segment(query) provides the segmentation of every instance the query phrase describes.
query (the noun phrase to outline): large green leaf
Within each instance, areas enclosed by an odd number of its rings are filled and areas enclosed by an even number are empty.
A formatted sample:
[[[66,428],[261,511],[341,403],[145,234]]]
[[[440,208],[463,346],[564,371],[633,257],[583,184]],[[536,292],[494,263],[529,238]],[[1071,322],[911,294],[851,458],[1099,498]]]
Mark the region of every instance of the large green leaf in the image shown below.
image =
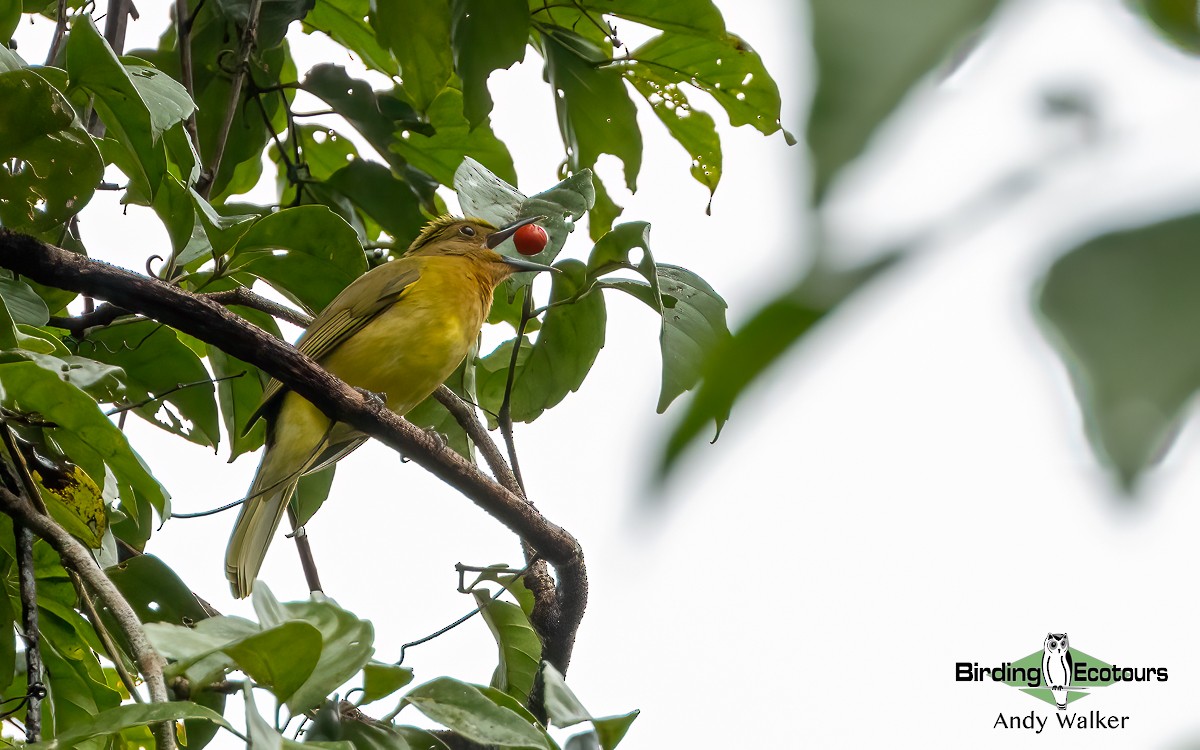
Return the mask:
[[[217,447],[220,437],[218,413],[210,376],[196,353],[180,340],[174,330],[154,321],[139,320],[93,329],[78,345],[78,352],[95,360],[122,368],[126,375],[127,398],[134,403],[154,399],[134,410],[138,415],[168,431],[201,445]]]
[[[323,0],[315,5],[304,19],[305,32],[319,31],[356,54],[366,66],[392,77],[399,76],[399,66],[391,52],[380,44],[375,32],[368,23],[370,0]]]
[[[604,344],[606,313],[603,297],[599,294],[584,294],[588,281],[584,264],[575,260],[565,260],[558,265],[562,272],[554,276],[550,305],[535,343],[526,357],[519,362],[510,400],[511,416],[515,421],[532,422],[546,410],[558,404],[570,393],[578,390]],[[506,374],[501,371],[480,377],[478,393],[481,405],[492,412],[498,412],[502,403]],[[510,341],[485,359],[494,361],[511,352]]]
[[[646,100],[673,138],[685,149],[691,160],[690,172],[695,179],[709,189],[710,197],[715,191],[722,173],[722,154],[719,137],[712,117],[705,112],[693,108],[678,84],[656,74],[648,65],[636,75],[629,75],[629,81]]]
[[[764,134],[771,134],[781,129],[780,115],[781,105],[778,87],[765,68],[758,54],[740,37],[729,33],[716,38],[704,38],[671,32],[665,32],[635,49],[630,55],[633,64],[623,64],[631,78],[640,77],[660,84],[688,84],[711,94],[723,108],[734,126],[749,124]]]
[[[14,32],[20,23],[23,7],[21,0],[0,0],[0,47],[4,47],[6,50]]]
[[[291,23],[302,18],[314,8],[317,0],[262,0],[258,18],[256,42],[258,48],[265,50],[276,47],[281,44]],[[216,4],[222,13],[240,29],[245,27],[248,22],[251,4],[250,0],[216,0]]]
[[[418,110],[425,112],[451,78],[453,66],[450,38],[451,22],[449,0],[372,0],[370,20],[380,42],[390,49],[399,63],[404,90]]]
[[[273,213],[257,222],[241,236],[232,252],[231,268],[258,276],[293,301],[313,312],[321,310],[346,286],[367,269],[366,257],[352,227],[325,206],[301,206]]]
[[[114,707],[92,717],[90,723],[60,734],[48,741],[26,745],[30,750],[72,750],[79,747],[83,741],[98,737],[115,737],[124,729],[167,721],[177,721],[190,719],[203,720],[231,730],[233,726],[218,713],[194,703],[183,701],[173,701],[165,703],[131,704]]]
[[[501,747],[548,749],[547,741],[541,732],[512,710],[498,706],[470,685],[448,677],[440,677],[415,688],[405,696],[405,702],[413,705],[428,717],[468,739],[479,743]]]
[[[99,409],[95,401],[75,386],[33,362],[11,362],[0,364],[0,401],[5,407],[20,412],[37,414],[57,426],[47,430],[68,456],[92,477],[104,476],[106,466],[111,469],[116,479],[141,495],[164,516],[169,514],[168,495],[131,448],[125,436]],[[122,491],[122,502],[134,499]]]
[[[724,35],[725,25],[720,12],[711,0],[657,0],[653,3],[642,0],[583,0],[576,5],[581,9],[595,13],[609,14],[659,29],[697,36],[719,38]]]
[[[1089,439],[1102,461],[1115,469],[1123,485],[1130,488],[1141,473],[1162,457],[1175,438],[1185,409],[1200,387],[1200,350],[1194,345],[1192,333],[1200,322],[1200,301],[1193,292],[1200,281],[1200,214],[1097,237],[1060,258],[1048,272],[1037,299],[1048,336],[1064,359],[1083,410]]]
[[[106,573],[134,610],[142,622],[164,622],[182,625],[191,625],[207,618],[208,614],[200,604],[195,595],[170,567],[154,555],[146,554],[137,556],[106,569]]]
[[[477,590],[472,592],[480,609],[480,613],[496,641],[499,651],[498,665],[493,680],[493,686],[503,691],[523,704],[527,703],[535,681],[541,660],[541,642],[524,610],[518,605],[495,599],[485,590]]]
[[[48,322],[49,311],[45,302],[25,280],[14,279],[10,271],[0,271],[0,295],[14,323],[20,323],[37,326],[44,326]]]
[[[103,174],[103,163],[95,146],[64,95],[31,70],[22,69],[0,73],[0,100],[5,104],[0,110],[0,223],[12,229],[24,231],[41,231],[64,223],[87,204]]]
[[[915,0],[904,3],[880,3],[873,0],[810,0],[813,43],[818,71],[817,87],[809,118],[807,137],[814,164],[814,195],[819,203],[836,173],[861,152],[881,121],[890,114],[913,84],[949,55],[985,22],[999,4],[998,0]]]
[[[409,184],[394,174],[384,165],[371,161],[357,159],[350,162],[326,179],[325,185],[343,195],[358,209],[400,243],[416,237],[427,220],[421,211],[418,197]]]
[[[282,610],[290,620],[302,620],[320,631],[323,648],[310,677],[285,701],[293,714],[318,706],[325,697],[355,674],[368,663],[374,651],[373,645],[374,633],[371,623],[359,618],[328,600],[315,600],[281,604]],[[260,583],[256,588],[256,607],[260,588],[264,588]]]
[[[609,61],[609,54],[596,44],[567,29],[554,28],[544,30],[542,36],[547,80],[556,93],[555,97],[559,126],[567,151],[567,166],[570,173],[593,167],[601,154],[608,153],[623,161],[626,186],[634,192],[642,158],[642,141],[636,118],[636,110],[617,69],[597,66]]]
[[[487,117],[494,105],[487,87],[487,78],[495,70],[508,68],[524,59],[530,27],[530,13],[526,0],[452,0],[452,15],[451,38],[456,73],[461,80],[464,99],[463,113],[472,128],[479,126]]]
[[[281,701],[287,701],[310,678],[323,650],[321,633],[311,624],[298,620],[291,620],[267,629],[229,645],[221,649],[237,663],[238,668],[258,684],[269,689]]]
[[[455,171],[467,155],[475,158],[501,177],[511,182],[516,182],[516,171],[507,148],[494,134],[486,123],[471,128],[463,112],[463,93],[452,85],[442,89],[428,107],[429,121],[435,132],[431,135],[405,130],[391,142],[391,150],[401,154],[407,162],[430,175],[443,184],[453,185]]]

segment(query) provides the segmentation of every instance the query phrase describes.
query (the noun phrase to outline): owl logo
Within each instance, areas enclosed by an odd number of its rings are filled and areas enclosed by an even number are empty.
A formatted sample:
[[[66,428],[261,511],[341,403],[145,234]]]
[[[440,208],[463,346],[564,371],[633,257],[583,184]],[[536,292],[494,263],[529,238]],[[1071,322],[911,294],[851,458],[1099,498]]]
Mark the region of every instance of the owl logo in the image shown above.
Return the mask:
[[[1068,637],[1066,633],[1056,634],[1048,633],[1044,643],[1044,652],[1042,660],[1042,679],[1043,685],[1052,691],[1058,710],[1065,710],[1073,671],[1073,662],[1069,648]]]

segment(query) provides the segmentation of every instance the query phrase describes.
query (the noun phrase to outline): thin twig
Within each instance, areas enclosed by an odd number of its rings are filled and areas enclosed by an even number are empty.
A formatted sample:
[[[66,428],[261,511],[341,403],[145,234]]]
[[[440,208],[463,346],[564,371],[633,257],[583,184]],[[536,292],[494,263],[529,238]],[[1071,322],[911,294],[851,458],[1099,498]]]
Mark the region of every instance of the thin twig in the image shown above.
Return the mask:
[[[188,12],[188,0],[175,0],[175,23],[180,59],[181,82],[191,99],[195,100],[193,65],[191,42],[191,35],[194,19]],[[194,109],[184,121],[185,128],[196,152],[198,163],[203,164],[201,157],[200,146],[196,121],[196,113]]]
[[[224,306],[236,305],[251,308],[267,314],[301,328],[305,328],[312,323],[312,317],[305,313],[272,301],[253,292],[247,287],[238,287],[232,290],[204,294],[204,296]]]
[[[317,593],[323,591],[315,561],[305,528],[298,524],[298,517],[290,502],[288,508],[288,515],[293,531],[291,535],[295,542],[307,584],[311,593]]]
[[[67,10],[67,0],[58,0],[57,7],[56,25],[47,56],[45,66],[51,66],[55,63],[61,44],[66,32]]]
[[[135,410],[166,398],[170,394],[189,388],[208,384],[212,385],[217,383],[242,377],[248,373],[244,370],[235,374],[209,379],[205,379],[187,383],[181,383],[172,388],[135,403],[126,404],[105,412],[106,417],[129,411]]]
[[[523,491],[524,484],[516,452],[511,414],[511,396],[514,385],[519,352],[524,339],[525,330],[532,317],[532,302],[531,287],[527,287],[523,293],[521,321],[517,329],[511,356],[502,405],[498,413],[498,422],[508,450],[512,472]]]
[[[241,96],[247,72],[250,55],[255,44],[262,0],[250,0],[246,24],[239,45],[237,65],[231,85],[230,96],[224,118],[209,165],[202,175],[197,186],[197,192],[207,200],[216,181]]]
[[[22,616],[27,672],[27,696],[25,728],[27,742],[38,742],[41,738],[41,700],[47,695],[43,679],[43,667],[41,658],[35,568],[33,553],[33,535],[29,528],[14,520],[14,530],[16,546]]]
[[[126,637],[137,665],[148,687],[151,701],[157,703],[170,701],[163,674],[165,660],[151,645],[134,610],[93,558],[89,550],[49,516],[38,511],[28,501],[0,487],[0,510],[13,517],[14,522],[26,526],[49,544],[59,555],[65,568],[75,571],[108,609]],[[159,750],[172,750],[176,747],[174,722],[164,722],[154,727]]]
[[[120,679],[135,702],[143,703],[144,699],[137,691],[136,683],[126,667],[125,657],[112,639],[111,635],[103,623],[79,575],[73,571],[68,571],[87,618],[92,625],[102,644]]]

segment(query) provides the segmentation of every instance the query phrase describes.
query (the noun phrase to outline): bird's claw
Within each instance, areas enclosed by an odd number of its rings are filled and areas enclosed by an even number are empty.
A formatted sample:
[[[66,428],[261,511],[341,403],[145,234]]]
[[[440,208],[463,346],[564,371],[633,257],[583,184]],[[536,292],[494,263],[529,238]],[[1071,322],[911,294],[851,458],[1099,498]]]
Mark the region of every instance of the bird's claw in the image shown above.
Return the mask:
[[[434,428],[424,428],[424,432],[436,443],[439,450],[447,447],[449,442],[448,436],[438,431]]]
[[[374,402],[378,405],[382,406],[386,406],[386,393],[374,392],[363,388],[355,387],[355,390],[362,395],[368,400]]]

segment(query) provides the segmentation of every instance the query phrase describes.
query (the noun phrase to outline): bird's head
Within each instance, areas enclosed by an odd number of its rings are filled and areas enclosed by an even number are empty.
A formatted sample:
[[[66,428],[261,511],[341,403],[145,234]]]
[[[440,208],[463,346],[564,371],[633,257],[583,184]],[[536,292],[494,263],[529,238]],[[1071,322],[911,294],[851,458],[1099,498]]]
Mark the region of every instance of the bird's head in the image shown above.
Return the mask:
[[[543,218],[539,216],[523,219],[499,228],[482,219],[457,217],[445,214],[427,224],[405,253],[405,257],[424,256],[460,256],[480,264],[492,267],[499,280],[519,271],[557,271],[550,266],[499,254],[494,249],[525,225],[535,223]]]

